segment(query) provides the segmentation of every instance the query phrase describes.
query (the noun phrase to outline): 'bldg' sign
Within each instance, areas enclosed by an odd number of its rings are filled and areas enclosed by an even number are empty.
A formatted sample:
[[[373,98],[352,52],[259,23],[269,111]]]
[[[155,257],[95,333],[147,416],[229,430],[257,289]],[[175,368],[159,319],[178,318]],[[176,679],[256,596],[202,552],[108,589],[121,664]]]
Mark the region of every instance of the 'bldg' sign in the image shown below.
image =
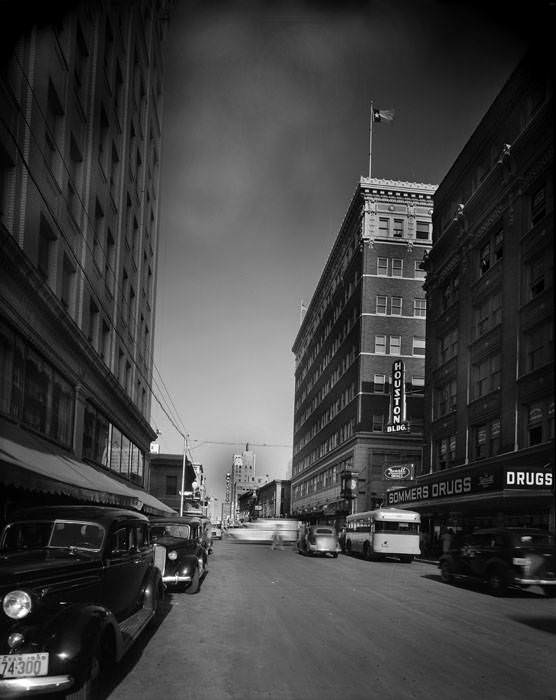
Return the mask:
[[[392,371],[392,378],[390,404],[390,412],[389,421],[386,427],[387,433],[410,433],[410,427],[406,419],[405,376],[405,370],[404,363],[400,360],[393,362]]]

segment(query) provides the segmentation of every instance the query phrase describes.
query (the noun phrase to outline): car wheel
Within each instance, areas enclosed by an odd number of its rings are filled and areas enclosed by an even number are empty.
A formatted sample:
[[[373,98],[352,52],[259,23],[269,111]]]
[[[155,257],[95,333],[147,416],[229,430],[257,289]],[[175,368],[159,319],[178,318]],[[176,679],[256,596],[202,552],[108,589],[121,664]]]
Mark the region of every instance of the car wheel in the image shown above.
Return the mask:
[[[500,567],[490,569],[487,575],[487,586],[490,593],[497,596],[502,595],[507,591],[508,583],[507,572]]]
[[[194,594],[198,592],[200,588],[200,574],[199,569],[200,568],[196,567],[192,577],[191,583],[189,585],[186,589],[185,592],[189,594]]]
[[[338,553],[337,552],[333,552],[335,553],[332,553],[333,558],[337,558],[338,557]]]
[[[452,583],[454,579],[451,569],[448,562],[442,562],[440,566],[440,572],[442,581],[446,583]]]
[[[546,597],[551,598],[555,598],[556,596],[556,586],[543,586],[543,591]]]
[[[400,561],[404,563],[412,563],[414,557],[412,556],[414,555],[401,555],[400,557]]]
[[[114,663],[114,650],[113,641],[106,635],[99,644],[97,651],[93,653],[90,663],[90,669],[88,677],[84,684],[77,691],[64,695],[69,700],[96,700],[100,697],[103,686],[110,674]]]

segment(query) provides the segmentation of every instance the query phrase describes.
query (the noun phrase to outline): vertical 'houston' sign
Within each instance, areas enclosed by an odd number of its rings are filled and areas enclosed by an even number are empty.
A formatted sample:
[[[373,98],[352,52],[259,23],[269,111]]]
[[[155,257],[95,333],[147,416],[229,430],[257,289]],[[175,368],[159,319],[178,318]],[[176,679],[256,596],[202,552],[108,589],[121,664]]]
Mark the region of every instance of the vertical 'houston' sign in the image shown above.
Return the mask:
[[[389,421],[386,427],[388,433],[393,433],[402,432],[407,433],[411,431],[406,419],[405,375],[405,370],[404,363],[400,360],[393,362],[392,369],[392,380],[390,402],[390,412]]]

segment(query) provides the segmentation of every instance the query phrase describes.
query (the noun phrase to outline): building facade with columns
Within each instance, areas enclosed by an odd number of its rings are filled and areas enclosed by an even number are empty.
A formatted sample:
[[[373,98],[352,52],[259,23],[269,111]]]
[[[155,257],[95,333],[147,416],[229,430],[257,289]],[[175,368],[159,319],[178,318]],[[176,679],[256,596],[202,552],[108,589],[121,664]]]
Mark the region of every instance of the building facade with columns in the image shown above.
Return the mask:
[[[391,490],[387,504],[419,510],[431,535],[438,535],[442,526],[466,530],[485,525],[527,525],[555,530],[554,463],[554,93],[542,62],[529,53],[510,77],[434,194],[433,247],[426,262],[427,330],[425,414],[426,449],[422,476],[405,489]]]
[[[365,510],[381,504],[389,483],[413,478],[422,468],[425,335],[426,305],[421,264],[431,245],[434,185],[361,177],[294,343],[295,367],[294,427],[291,490],[291,514],[305,521],[317,520],[340,524],[349,512]]]

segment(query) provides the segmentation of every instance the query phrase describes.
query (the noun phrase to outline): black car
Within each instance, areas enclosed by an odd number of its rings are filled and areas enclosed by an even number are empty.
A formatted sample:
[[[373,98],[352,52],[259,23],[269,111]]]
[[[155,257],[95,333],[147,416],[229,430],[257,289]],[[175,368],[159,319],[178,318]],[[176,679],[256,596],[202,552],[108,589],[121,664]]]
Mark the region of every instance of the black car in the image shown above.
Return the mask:
[[[191,522],[188,518],[177,516],[168,516],[159,518],[151,518],[151,537],[155,545],[155,561],[161,572],[163,581],[166,586],[184,590],[188,593],[197,593],[201,584],[201,580],[207,569],[207,552],[201,541],[201,537],[197,524]]]
[[[556,596],[556,549],[550,534],[544,530],[529,528],[491,528],[476,531],[460,541],[456,540],[449,551],[440,557],[439,564],[442,580],[448,583],[459,577],[476,578],[486,583],[490,592],[495,595],[502,595],[510,587],[526,588],[533,585],[541,586],[548,597]]]
[[[0,697],[21,697],[32,694],[63,691],[69,697],[98,698],[98,687],[105,670],[120,659],[155,615],[163,588],[160,572],[154,564],[154,551],[150,539],[148,518],[136,512],[121,509],[92,506],[44,506],[20,512],[4,527],[0,540],[0,597],[2,608],[0,615]]]

